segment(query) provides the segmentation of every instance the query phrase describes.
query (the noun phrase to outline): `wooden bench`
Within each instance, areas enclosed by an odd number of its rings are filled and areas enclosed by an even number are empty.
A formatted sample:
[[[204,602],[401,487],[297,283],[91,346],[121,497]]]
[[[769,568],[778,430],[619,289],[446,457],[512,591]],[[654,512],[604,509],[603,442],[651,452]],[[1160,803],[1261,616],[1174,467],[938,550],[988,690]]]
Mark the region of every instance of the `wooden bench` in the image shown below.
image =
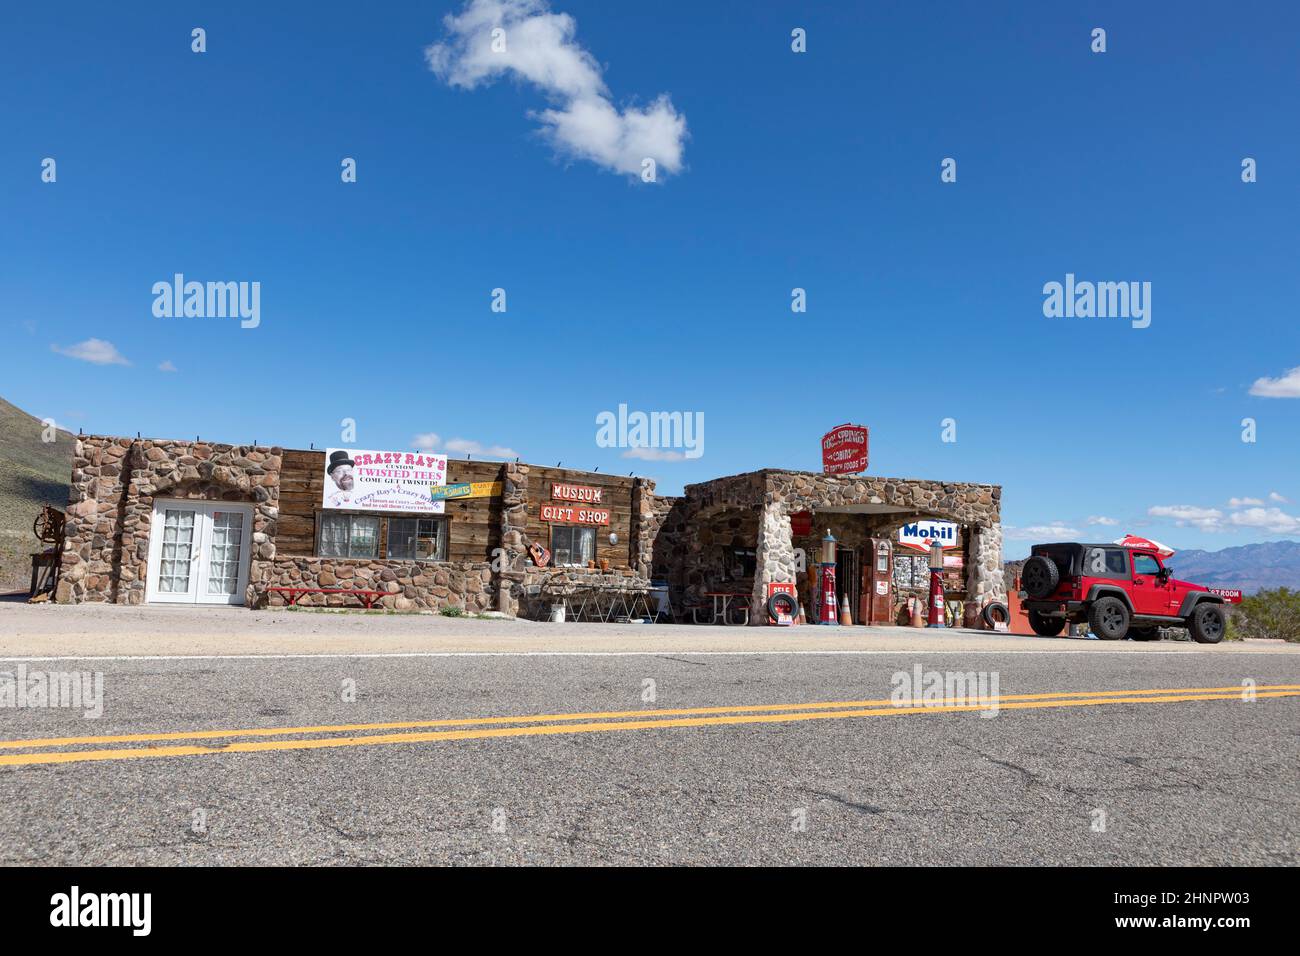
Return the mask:
[[[374,601],[386,595],[389,592],[370,590],[334,588],[286,587],[266,587],[265,592],[277,592],[289,595],[288,606],[294,606],[301,595],[309,593],[332,594],[346,594],[355,595],[361,598],[367,610],[372,609]]]

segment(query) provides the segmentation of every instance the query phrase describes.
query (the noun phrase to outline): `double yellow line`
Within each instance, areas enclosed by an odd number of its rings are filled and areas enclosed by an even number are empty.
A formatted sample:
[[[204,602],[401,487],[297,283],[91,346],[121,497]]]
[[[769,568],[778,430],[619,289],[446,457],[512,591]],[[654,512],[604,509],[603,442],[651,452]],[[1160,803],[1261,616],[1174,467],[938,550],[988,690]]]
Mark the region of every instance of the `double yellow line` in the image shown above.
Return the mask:
[[[975,703],[895,706],[889,699],[646,710],[546,714],[523,716],[458,718],[421,721],[193,731],[26,739],[0,741],[0,766],[13,766],[207,755],[513,737],[539,736],[652,729],[794,722],[816,720],[997,710],[1037,709],[1124,704],[1147,704],[1246,699],[1242,686],[1096,691],[1003,695]],[[1253,689],[1254,698],[1300,697],[1300,684],[1263,685]],[[231,740],[217,745],[186,744],[170,745],[168,741]],[[96,749],[58,749],[86,746]],[[117,748],[114,744],[143,745]]]

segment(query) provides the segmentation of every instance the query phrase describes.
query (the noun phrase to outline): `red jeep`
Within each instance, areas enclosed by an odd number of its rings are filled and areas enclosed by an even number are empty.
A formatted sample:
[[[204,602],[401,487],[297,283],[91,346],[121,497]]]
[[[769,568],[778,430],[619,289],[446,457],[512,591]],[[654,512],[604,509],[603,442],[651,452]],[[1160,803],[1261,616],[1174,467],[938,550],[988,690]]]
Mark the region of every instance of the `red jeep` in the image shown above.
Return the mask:
[[[1186,627],[1196,642],[1214,644],[1222,640],[1227,630],[1222,597],[1204,587],[1177,580],[1154,551],[1111,544],[1054,543],[1033,546],[1021,573],[1024,604],[1031,628],[1041,636],[1057,636],[1068,624],[1086,622],[1100,639],[1117,640],[1129,636],[1136,640],[1159,640],[1159,627]]]

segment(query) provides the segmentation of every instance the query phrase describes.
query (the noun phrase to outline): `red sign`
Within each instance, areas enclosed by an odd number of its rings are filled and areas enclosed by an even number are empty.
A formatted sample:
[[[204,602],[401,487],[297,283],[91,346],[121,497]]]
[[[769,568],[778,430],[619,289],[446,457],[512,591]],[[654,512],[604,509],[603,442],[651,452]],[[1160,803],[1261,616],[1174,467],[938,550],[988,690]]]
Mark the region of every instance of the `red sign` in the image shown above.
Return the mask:
[[[1223,598],[1226,603],[1241,603],[1243,595],[1241,589],[1208,588],[1209,592]]]
[[[803,511],[790,514],[791,522],[792,536],[807,536],[812,534],[812,516],[810,511]]]
[[[570,506],[542,504],[540,515],[543,522],[563,524],[610,525],[610,513],[608,509],[574,507]]]
[[[865,471],[868,466],[868,443],[869,435],[867,426],[844,424],[836,427],[822,437],[822,449],[823,471],[828,474],[851,474]]]
[[[551,482],[551,495],[553,499],[580,503],[599,504],[603,501],[603,488],[559,482]]]

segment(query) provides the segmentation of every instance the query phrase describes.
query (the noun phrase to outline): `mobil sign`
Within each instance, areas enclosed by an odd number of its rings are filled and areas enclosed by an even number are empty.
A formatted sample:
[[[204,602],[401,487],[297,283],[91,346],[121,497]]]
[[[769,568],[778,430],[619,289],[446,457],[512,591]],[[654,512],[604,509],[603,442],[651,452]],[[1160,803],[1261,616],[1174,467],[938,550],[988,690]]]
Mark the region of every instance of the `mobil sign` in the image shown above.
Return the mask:
[[[924,552],[930,552],[933,542],[938,541],[944,549],[952,549],[958,547],[958,525],[952,522],[929,520],[921,520],[904,525],[899,532],[898,543],[902,547]]]
[[[851,474],[865,471],[868,466],[868,429],[864,426],[849,424],[843,424],[834,428],[822,437],[823,472],[829,474]]]

